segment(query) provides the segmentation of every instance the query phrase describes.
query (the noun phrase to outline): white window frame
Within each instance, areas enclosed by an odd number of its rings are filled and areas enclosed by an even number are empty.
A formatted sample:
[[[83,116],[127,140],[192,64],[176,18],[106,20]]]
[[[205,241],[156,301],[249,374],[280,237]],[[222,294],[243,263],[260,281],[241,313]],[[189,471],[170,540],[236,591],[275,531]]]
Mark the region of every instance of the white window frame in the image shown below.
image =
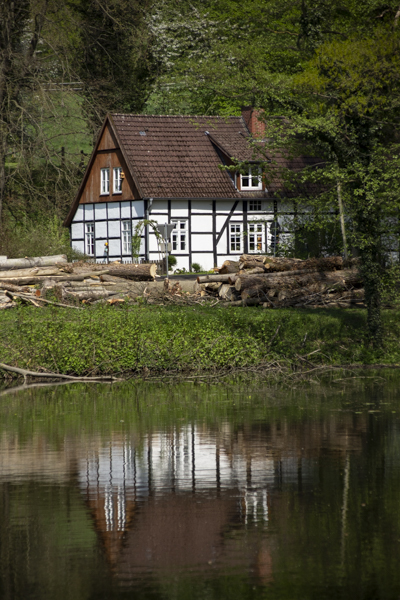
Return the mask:
[[[257,165],[249,165],[247,173],[244,174],[240,173],[240,181],[241,191],[247,191],[262,190],[263,183],[262,182],[262,176],[261,167]],[[247,185],[244,183],[247,179]]]
[[[95,252],[95,226],[94,222],[85,222],[85,254],[88,256],[94,256]]]
[[[188,219],[172,219],[171,222],[175,223],[175,227],[172,232],[171,239],[172,253],[179,253],[186,254],[189,252],[188,247]]]
[[[100,171],[100,178],[101,176],[100,185],[100,195],[109,195],[110,185],[109,187],[110,179],[110,169],[108,168],[102,168]]]
[[[248,223],[248,249],[249,253],[261,253],[265,251],[265,222],[255,222],[253,223]]]
[[[243,253],[243,224],[239,222],[229,222],[229,253]]]
[[[129,220],[121,220],[121,232],[122,250],[122,254],[126,256],[127,255],[132,256],[132,222]]]
[[[122,177],[121,179],[122,168],[120,167],[115,167],[117,168],[113,168],[113,194],[121,194],[122,192]]]
[[[248,208],[249,212],[258,212],[262,211],[262,200],[256,199],[254,200],[249,200]]]

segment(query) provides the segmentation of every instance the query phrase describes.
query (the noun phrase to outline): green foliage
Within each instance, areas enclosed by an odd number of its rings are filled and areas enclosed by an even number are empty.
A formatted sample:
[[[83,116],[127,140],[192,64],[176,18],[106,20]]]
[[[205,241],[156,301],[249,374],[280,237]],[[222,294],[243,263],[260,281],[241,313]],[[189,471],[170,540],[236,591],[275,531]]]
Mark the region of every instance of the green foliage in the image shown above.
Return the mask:
[[[3,230],[3,234],[0,240],[0,254],[8,256],[10,258],[30,256],[42,256],[60,254],[66,254],[69,261],[76,259],[82,259],[84,256],[71,248],[69,233],[68,229],[64,228],[60,218],[53,214],[41,216],[35,220],[27,218],[21,223],[12,223],[11,220],[7,221]]]
[[[171,270],[175,265],[176,267],[177,262],[177,258],[176,257],[172,255],[168,255],[168,270]]]
[[[148,92],[148,88],[154,75],[150,67],[152,63],[149,46],[149,32],[144,22],[144,17],[151,2],[134,0],[106,0],[100,3],[95,0],[75,0],[71,5],[73,17],[79,24],[78,33],[70,37],[70,58],[80,80],[84,82],[83,94],[85,99],[85,112],[90,119],[95,130],[99,127],[106,112],[139,112],[142,108]]]
[[[309,311],[246,309],[163,307],[144,306],[94,307],[79,311],[51,308],[41,311],[24,307],[3,313],[0,340],[0,351],[3,362],[33,369],[44,368],[54,371],[78,374],[140,372],[185,374],[197,372],[229,371],[236,368],[265,367],[278,361],[283,367],[298,363],[298,356],[312,353],[314,365],[387,362],[400,362],[400,336],[398,312],[392,311],[385,313],[386,334],[384,351],[370,349],[362,332],[366,317],[365,312],[357,310],[350,311],[330,310]]]
[[[194,273],[198,273],[202,271],[203,271],[203,269],[199,263],[192,263],[192,271],[196,272]]]

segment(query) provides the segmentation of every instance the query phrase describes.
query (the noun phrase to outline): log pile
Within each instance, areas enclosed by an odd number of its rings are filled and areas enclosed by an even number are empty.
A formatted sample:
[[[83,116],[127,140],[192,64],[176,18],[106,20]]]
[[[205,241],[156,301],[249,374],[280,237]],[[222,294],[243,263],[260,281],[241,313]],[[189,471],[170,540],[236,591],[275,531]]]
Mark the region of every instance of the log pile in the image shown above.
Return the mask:
[[[231,261],[226,261],[216,274],[199,276],[197,280],[200,292],[217,297],[227,305],[255,305],[262,304],[265,308],[290,307],[337,307],[346,308],[356,306],[364,306],[364,292],[361,279],[354,260],[345,262],[341,257],[314,258],[305,260],[254,255],[242,255],[236,265]]]
[[[106,301],[112,304],[124,301],[123,296],[136,296],[143,293],[144,287],[148,282],[153,282],[157,276],[157,268],[155,264],[124,264],[68,263],[66,255],[17,259],[9,259],[0,256],[0,310],[14,307],[21,303],[42,307],[51,304],[66,307],[80,308],[80,303],[92,303],[96,301]]]
[[[22,303],[41,308],[50,305],[81,309],[82,305],[100,302],[116,305],[128,301],[143,301],[149,304],[248,306],[261,305],[265,308],[292,307],[338,307],[342,308],[364,306],[364,292],[359,274],[353,261],[345,263],[341,257],[333,257],[305,260],[253,255],[242,255],[239,261],[227,261],[214,273],[197,277],[197,281],[189,280],[156,282],[156,264],[101,264],[82,262],[69,264],[65,256],[43,257],[8,260],[0,256],[0,310],[14,307]]]

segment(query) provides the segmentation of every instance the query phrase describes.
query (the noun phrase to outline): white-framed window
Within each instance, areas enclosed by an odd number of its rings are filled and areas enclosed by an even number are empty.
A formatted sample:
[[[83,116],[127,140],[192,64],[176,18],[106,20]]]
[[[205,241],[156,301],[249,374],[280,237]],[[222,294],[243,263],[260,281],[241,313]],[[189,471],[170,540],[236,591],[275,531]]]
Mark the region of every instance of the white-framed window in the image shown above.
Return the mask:
[[[262,211],[262,200],[249,200],[249,211],[252,212],[257,212]]]
[[[122,179],[121,177],[122,169],[121,167],[117,167],[113,169],[113,193],[122,193]]]
[[[248,166],[248,172],[240,175],[241,187],[241,191],[252,190],[262,190],[262,176],[261,169],[258,165]]]
[[[101,176],[100,189],[100,194],[103,195],[109,194],[109,181],[110,169],[108,168],[102,168],[100,172]]]
[[[95,244],[94,222],[89,222],[85,223],[85,251],[86,255],[90,256],[94,256]]]
[[[122,246],[122,253],[125,255],[132,255],[132,225],[130,220],[126,220],[121,223]]]
[[[180,220],[172,219],[172,223],[176,224],[171,236],[172,248],[172,252],[187,252],[187,219]]]
[[[265,247],[265,227],[264,223],[248,223],[248,241],[249,253],[263,252]]]
[[[229,228],[229,246],[230,252],[242,252],[242,223],[230,223]]]

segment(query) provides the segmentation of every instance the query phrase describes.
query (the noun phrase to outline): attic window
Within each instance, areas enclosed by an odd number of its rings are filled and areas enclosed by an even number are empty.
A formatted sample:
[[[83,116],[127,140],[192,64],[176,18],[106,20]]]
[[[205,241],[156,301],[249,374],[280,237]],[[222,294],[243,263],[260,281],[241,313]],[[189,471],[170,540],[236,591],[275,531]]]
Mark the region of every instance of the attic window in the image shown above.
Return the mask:
[[[249,166],[247,172],[240,175],[241,191],[253,190],[262,190],[262,180],[261,167],[254,165],[256,166]]]
[[[139,131],[139,134],[142,136],[146,136],[146,131]]]
[[[101,176],[100,187],[100,195],[108,195],[109,193],[109,189],[110,169],[108,168],[102,168],[100,172]]]

